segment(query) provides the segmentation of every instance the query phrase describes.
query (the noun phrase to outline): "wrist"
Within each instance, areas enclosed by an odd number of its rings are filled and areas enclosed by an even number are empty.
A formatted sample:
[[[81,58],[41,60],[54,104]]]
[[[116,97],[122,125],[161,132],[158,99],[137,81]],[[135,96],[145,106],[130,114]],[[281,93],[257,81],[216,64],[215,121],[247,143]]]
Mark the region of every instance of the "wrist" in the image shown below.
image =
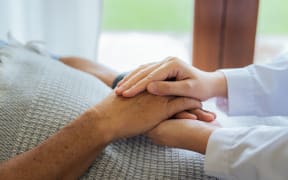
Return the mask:
[[[213,91],[212,97],[223,97],[227,98],[228,94],[227,96],[227,81],[224,73],[220,71],[214,71],[216,72],[212,72],[212,80],[213,78],[211,85],[212,83],[212,87]]]
[[[206,154],[206,150],[208,145],[209,139],[212,134],[216,129],[216,127],[209,127],[205,129],[203,133],[202,138],[200,140],[201,144],[200,142],[199,150],[198,152],[205,155]]]
[[[101,144],[106,146],[114,140],[114,132],[110,130],[111,128],[107,125],[109,124],[107,120],[107,118],[105,118],[105,114],[101,113],[101,109],[100,111],[97,106],[94,107],[88,110],[82,115],[84,119],[88,120],[86,121],[91,121],[91,126],[93,130],[92,137],[90,137],[96,141],[94,142],[100,142]]]
[[[193,133],[194,134],[190,134],[192,139],[189,141],[185,141],[189,143],[187,144],[185,144],[183,148],[188,149],[205,155],[209,139],[212,134],[217,128],[216,126],[208,125],[204,124],[203,122],[199,122],[199,124],[194,124],[194,127],[191,128],[190,133],[193,132],[195,132],[198,134],[196,135]],[[186,137],[189,138],[189,137],[190,136]]]
[[[178,148],[185,149],[197,152],[205,155],[208,144],[209,139],[212,134],[218,127],[214,125],[200,121],[196,120],[185,120],[185,125],[181,127],[181,132],[177,133],[176,138],[175,137],[168,139],[162,139],[162,143],[159,144],[163,144]]]

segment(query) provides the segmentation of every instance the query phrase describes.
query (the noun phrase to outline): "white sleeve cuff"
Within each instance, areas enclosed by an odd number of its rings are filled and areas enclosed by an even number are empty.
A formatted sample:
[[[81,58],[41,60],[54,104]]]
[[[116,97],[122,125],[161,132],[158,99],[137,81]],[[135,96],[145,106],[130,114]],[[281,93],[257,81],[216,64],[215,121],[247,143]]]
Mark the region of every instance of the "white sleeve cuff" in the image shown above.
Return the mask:
[[[233,179],[233,177],[231,176],[229,171],[230,167],[230,161],[232,150],[233,144],[237,139],[237,134],[242,134],[237,132],[242,132],[243,128],[221,128],[216,130],[215,130],[210,137],[208,143],[206,150],[206,153],[204,167],[205,172],[209,175],[214,176],[225,179]]]
[[[219,70],[224,73],[227,80],[228,97],[228,101],[226,103],[227,108],[226,106],[225,108],[225,101],[221,100],[217,100],[219,106],[219,101],[222,107],[221,108],[223,111],[230,115],[249,115],[254,113],[255,111],[255,105],[253,91],[254,93],[254,88],[253,79],[250,72],[249,72],[248,68],[239,68],[237,69],[227,69]]]

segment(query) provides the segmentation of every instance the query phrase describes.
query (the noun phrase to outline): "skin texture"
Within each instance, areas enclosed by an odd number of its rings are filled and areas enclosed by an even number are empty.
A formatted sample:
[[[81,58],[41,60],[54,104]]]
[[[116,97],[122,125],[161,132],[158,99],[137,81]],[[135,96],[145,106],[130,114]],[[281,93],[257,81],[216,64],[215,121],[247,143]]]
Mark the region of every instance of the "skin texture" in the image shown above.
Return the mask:
[[[181,112],[184,110],[192,108],[197,108],[201,107],[201,103],[198,101],[190,98],[182,97],[166,97],[156,96],[145,92],[138,95],[133,98],[125,98],[112,93],[106,98],[100,104],[96,106],[98,112],[100,112],[99,123],[103,118],[104,123],[109,122],[109,131],[112,135],[112,139],[122,138],[127,137],[131,137],[136,135],[145,133],[151,129],[157,126],[160,122],[168,119],[177,113]],[[131,130],[128,130],[130,126]]]
[[[77,57],[62,57],[60,60],[66,65],[92,75],[101,80],[108,86],[111,87],[114,80],[117,76],[119,73],[101,64],[90,61],[89,60]],[[203,121],[210,122],[216,119],[216,115],[215,113],[206,111],[202,109],[192,109],[180,113],[175,116],[178,119],[194,119],[194,120],[198,119]]]
[[[214,130],[215,130],[220,126],[216,122],[210,123],[205,122],[196,120],[178,119],[171,119],[161,123],[147,134],[152,139],[155,144],[164,145],[172,147],[185,149],[195,151],[202,154],[205,154],[209,138]]]
[[[203,72],[187,65],[178,59],[176,58],[168,58],[161,63],[152,63],[140,66],[139,68],[133,71],[120,82],[120,85],[128,81],[129,82],[142,85],[139,81],[145,82],[145,78],[151,78],[150,88],[148,87],[149,92],[156,95],[172,95],[194,97],[196,97],[186,92],[194,92],[203,91],[203,88],[207,85],[206,82],[199,82],[200,80],[205,81],[210,78],[215,80],[214,86],[222,87],[226,85],[226,81],[223,77],[222,73],[217,74],[217,72],[211,73],[204,78],[201,77],[201,75],[210,73]],[[178,113],[174,116],[177,120],[164,121],[146,134],[156,143],[173,147],[181,148],[190,150],[205,154],[209,138],[214,130],[221,126],[215,121],[216,117],[216,114],[197,108],[188,110]],[[83,65],[77,67],[84,71],[96,76],[98,78],[107,77],[114,78],[107,81],[110,82],[115,78],[108,75],[113,74],[110,69],[103,67],[97,63],[93,63],[93,66],[98,68],[94,68],[94,73],[89,66],[92,62],[81,64],[81,59],[77,59],[73,58],[71,63],[67,60],[63,62],[65,63],[69,62],[68,65],[75,67],[74,63]],[[156,79],[165,80],[171,78],[175,78],[178,82],[184,79],[182,83],[159,81],[152,81],[154,72]],[[97,70],[100,66],[102,75],[97,75]],[[193,82],[196,87],[200,83],[202,88],[197,87],[193,88]],[[201,98],[203,99],[209,98],[209,96],[205,95]],[[143,91],[143,89],[135,93],[137,94]],[[222,96],[226,96],[226,92],[223,92]],[[185,91],[176,91],[179,89],[183,89]],[[153,82],[156,87],[154,90],[153,86]],[[108,79],[101,79],[105,82]]]
[[[133,71],[122,80],[118,85],[115,91],[118,95],[121,95],[125,97],[132,97],[141,92],[145,90],[153,94],[163,96],[168,95],[183,96],[190,97],[201,100],[206,100],[212,97],[219,96],[227,97],[227,86],[225,77],[223,73],[218,71],[212,72],[205,72],[198,69],[190,66],[178,59],[173,57],[169,57],[162,62],[144,65]],[[175,81],[166,81],[173,79]]]
[[[66,65],[92,75],[98,78],[104,82],[107,86],[111,87],[114,79],[116,78],[119,73],[101,64],[97,63],[95,63],[86,59],[78,57],[61,57],[60,60],[61,61]]]
[[[206,100],[212,97],[218,96],[227,97],[227,83],[224,74],[218,71],[212,72],[205,72],[186,64],[177,58],[170,57],[159,63],[152,63],[140,66],[139,68],[133,71],[120,82],[115,90],[115,93],[124,97],[132,97],[146,90],[150,93],[161,96],[169,96],[173,95],[175,96],[190,97],[201,100]],[[184,120],[190,115],[181,113],[177,120],[169,120],[161,123],[147,134],[156,143],[173,147],[183,148],[205,154],[210,135],[221,125],[212,120],[207,122],[195,120]],[[198,114],[198,119],[202,119]],[[192,114],[196,112],[193,110]]]
[[[184,98],[162,97],[153,95],[146,93],[142,93],[133,98],[126,98],[120,97],[112,93],[100,103],[90,109],[78,118],[73,121],[51,137],[36,147],[31,150],[21,154],[5,162],[0,165],[0,179],[75,179],[82,175],[92,162],[103,149],[106,145],[115,140],[120,138],[129,137],[144,133],[158,125],[162,121],[167,119],[177,113],[186,110],[184,109],[199,108],[202,104],[190,98]]]
[[[178,113],[201,108],[201,103],[194,99],[185,97],[163,96],[157,96],[144,92],[132,98],[126,98],[118,96],[113,92],[101,102],[88,110],[49,138],[35,147],[0,164],[0,179],[52,179],[76,179],[81,176],[105,147],[111,142],[120,138],[130,137],[144,133],[149,133],[150,130],[154,128],[150,133],[152,138],[152,133],[160,131],[164,126],[156,126],[163,122]],[[107,83],[111,82],[108,78]],[[83,68],[86,66],[79,66]]]

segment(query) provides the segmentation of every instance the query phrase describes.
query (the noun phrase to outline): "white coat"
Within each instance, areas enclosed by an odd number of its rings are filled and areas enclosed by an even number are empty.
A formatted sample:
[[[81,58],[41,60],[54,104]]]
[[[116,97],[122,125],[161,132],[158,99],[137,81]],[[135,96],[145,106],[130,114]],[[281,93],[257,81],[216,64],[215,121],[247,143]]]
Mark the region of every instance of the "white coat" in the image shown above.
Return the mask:
[[[207,174],[230,180],[254,180],[258,179],[265,180],[288,180],[288,127],[284,127],[257,126],[255,127],[227,128],[220,128],[213,132],[209,140],[206,152],[205,163],[205,170]],[[274,60],[270,64],[255,65],[251,65],[244,68],[222,70],[226,76],[228,89],[228,99],[221,103],[226,102],[226,111],[228,115],[255,115],[259,116],[288,115],[288,56],[286,55]]]

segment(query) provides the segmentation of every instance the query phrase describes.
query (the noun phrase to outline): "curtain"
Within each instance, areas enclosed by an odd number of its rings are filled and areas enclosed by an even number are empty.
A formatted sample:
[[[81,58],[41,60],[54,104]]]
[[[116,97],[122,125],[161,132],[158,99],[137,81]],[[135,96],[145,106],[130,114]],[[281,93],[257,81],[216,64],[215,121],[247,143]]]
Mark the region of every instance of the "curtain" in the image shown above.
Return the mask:
[[[49,50],[53,53],[61,56],[68,55],[73,55],[80,56],[92,59],[96,59],[97,55],[98,41],[100,30],[100,23],[102,7],[102,0],[0,0],[0,39],[4,39],[8,31],[17,39],[23,42],[34,40],[38,40],[43,41]]]

